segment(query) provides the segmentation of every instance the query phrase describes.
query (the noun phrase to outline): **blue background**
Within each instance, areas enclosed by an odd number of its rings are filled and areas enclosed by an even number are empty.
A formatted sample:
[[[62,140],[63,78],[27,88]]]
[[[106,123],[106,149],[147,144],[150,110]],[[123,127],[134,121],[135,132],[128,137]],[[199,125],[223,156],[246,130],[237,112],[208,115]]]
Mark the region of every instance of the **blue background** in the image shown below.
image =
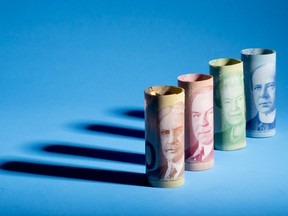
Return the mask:
[[[288,215],[288,184],[287,105],[288,2],[284,0],[244,1],[155,1],[91,1],[86,0],[78,1],[28,1],[0,0],[0,210],[0,215],[172,215]],[[145,88],[155,85],[177,85],[177,76],[187,73],[209,73],[208,60],[222,57],[241,58],[240,51],[245,48],[274,48],[277,52],[277,136],[260,140],[247,138],[247,148],[232,152],[215,151],[215,167],[207,171],[185,172],[185,185],[179,188],[167,189],[149,187],[145,182],[143,101]]]

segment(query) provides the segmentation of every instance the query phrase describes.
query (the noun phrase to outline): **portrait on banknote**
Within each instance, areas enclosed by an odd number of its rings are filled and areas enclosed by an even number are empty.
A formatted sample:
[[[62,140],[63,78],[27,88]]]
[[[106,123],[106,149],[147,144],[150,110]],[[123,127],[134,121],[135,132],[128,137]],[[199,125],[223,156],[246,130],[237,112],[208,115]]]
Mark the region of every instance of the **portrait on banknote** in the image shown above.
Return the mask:
[[[213,86],[205,86],[193,92],[191,96],[189,101],[191,110],[189,110],[187,117],[191,119],[191,128],[190,132],[191,134],[189,142],[190,143],[189,148],[185,150],[186,162],[204,162],[209,161],[213,159],[214,149],[213,143],[214,139],[213,103]]]
[[[158,137],[154,141],[154,143],[150,143],[146,144],[146,164],[148,163],[147,169],[147,173],[148,177],[161,180],[171,180],[179,178],[183,178],[184,172],[184,104],[185,103],[181,102],[174,105],[166,106],[160,109],[154,119],[150,119],[148,124],[153,124],[155,125],[150,125],[148,130],[156,130],[153,134]],[[153,167],[150,165],[153,164]]]
[[[220,108],[221,112],[222,124],[222,131],[215,134],[215,138],[218,142],[225,144],[231,145],[239,143],[245,142],[246,132],[245,102],[244,86],[242,73],[235,73],[235,74],[223,75],[219,77],[215,98],[216,105]]]
[[[275,68],[275,64],[271,63],[267,63],[259,66],[251,73],[251,87],[252,97],[257,111],[255,116],[247,121],[247,130],[256,131],[260,131],[264,132],[268,130],[274,129],[276,124],[276,110],[275,99],[276,99],[275,95],[276,91]]]

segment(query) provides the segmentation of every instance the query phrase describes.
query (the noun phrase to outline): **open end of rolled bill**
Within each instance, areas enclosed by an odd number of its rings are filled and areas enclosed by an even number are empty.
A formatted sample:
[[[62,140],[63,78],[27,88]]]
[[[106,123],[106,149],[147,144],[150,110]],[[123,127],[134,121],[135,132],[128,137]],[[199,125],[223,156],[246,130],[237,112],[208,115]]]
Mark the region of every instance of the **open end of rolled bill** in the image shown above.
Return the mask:
[[[241,61],[237,59],[227,58],[221,58],[219,59],[211,60],[209,63],[210,66],[215,67],[231,66],[237,64],[241,63]]]
[[[183,82],[196,82],[208,80],[214,78],[210,75],[202,74],[186,74],[178,76],[178,81]]]
[[[241,51],[241,54],[244,55],[263,55],[272,54],[276,52],[277,51],[269,49],[255,48],[247,48],[249,49],[245,49]]]
[[[183,89],[175,86],[153,86],[155,87],[150,87],[144,91],[146,92],[146,93],[151,95],[154,96],[164,96],[169,95],[178,94],[184,91]]]

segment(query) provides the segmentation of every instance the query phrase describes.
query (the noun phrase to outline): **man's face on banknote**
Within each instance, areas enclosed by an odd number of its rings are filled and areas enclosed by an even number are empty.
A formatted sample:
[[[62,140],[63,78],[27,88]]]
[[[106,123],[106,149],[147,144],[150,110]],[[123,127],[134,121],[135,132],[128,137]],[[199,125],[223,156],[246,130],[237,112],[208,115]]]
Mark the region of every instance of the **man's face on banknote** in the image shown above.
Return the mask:
[[[174,162],[174,163],[178,161],[183,157],[184,141],[184,114],[183,109],[168,108],[162,110],[160,123],[159,128],[160,126],[160,139],[162,151],[167,160]]]
[[[275,66],[272,64],[267,64],[262,66],[256,70],[255,71],[252,78],[252,87],[254,100],[258,111],[265,114],[269,114],[270,112],[274,111],[275,107],[275,92],[276,88],[275,79]]]

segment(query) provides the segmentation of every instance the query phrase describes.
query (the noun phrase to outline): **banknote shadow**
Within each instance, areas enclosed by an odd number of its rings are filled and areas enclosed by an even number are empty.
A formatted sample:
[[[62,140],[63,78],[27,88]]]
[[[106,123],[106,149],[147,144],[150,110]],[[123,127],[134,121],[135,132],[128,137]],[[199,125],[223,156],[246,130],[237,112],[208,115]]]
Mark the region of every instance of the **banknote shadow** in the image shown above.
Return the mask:
[[[145,155],[143,154],[118,151],[102,149],[83,147],[58,143],[53,144],[43,145],[42,150],[46,152],[67,155],[86,157],[93,158],[101,159],[120,162],[136,164],[141,165],[145,165]]]
[[[40,162],[16,161],[6,161],[0,165],[0,169],[11,172],[22,173],[22,174],[43,176],[76,179],[121,184],[150,187],[147,181],[146,175],[143,173],[138,173],[125,171],[121,171],[91,168],[78,167],[58,165]],[[145,155],[141,154],[115,151],[111,150],[92,148],[83,147],[60,143],[51,143],[43,145],[42,143],[40,148],[42,152],[57,154],[103,159],[106,160],[145,165]],[[81,123],[72,126],[75,128],[87,132],[108,134],[113,135],[133,138],[144,139],[145,137],[145,131],[143,130],[118,126],[111,124],[93,123],[87,122],[89,123]],[[144,119],[144,111],[135,109],[126,109],[121,111],[121,115],[140,119]]]
[[[77,124],[76,127],[77,129],[91,132],[96,133],[101,133],[119,136],[130,137],[132,138],[145,139],[145,131],[143,130],[130,128],[126,127],[122,127],[109,124],[85,123],[79,123],[81,124]]]
[[[125,115],[131,117],[142,119],[144,119],[144,111],[142,110],[127,110],[122,113]]]
[[[119,108],[112,110],[112,113],[122,116],[135,118],[136,119],[143,120],[144,118],[144,111],[143,109],[139,109],[123,108]]]
[[[145,186],[150,187],[147,182],[145,175],[146,174],[130,172],[99,169],[86,168],[66,166],[60,165],[48,164],[36,162],[14,161],[10,161],[2,164],[0,169],[7,171],[28,174],[44,176],[64,178],[85,180],[110,183],[121,184],[125,184],[135,186]]]

